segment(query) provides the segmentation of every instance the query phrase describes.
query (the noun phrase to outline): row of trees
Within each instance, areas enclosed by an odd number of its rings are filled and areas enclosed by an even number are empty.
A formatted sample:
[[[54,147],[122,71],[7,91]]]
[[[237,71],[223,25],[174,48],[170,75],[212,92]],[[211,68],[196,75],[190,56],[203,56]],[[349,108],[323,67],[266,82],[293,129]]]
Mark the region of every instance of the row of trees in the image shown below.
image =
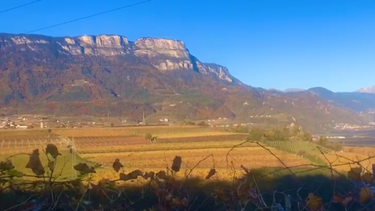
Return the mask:
[[[314,141],[312,133],[308,131],[304,131],[300,126],[292,124],[286,127],[278,128],[274,128],[268,129],[257,127],[251,128],[247,140],[260,141],[307,141],[312,142]],[[337,142],[331,142],[325,137],[321,136],[316,142],[318,144],[324,147],[337,151],[341,150],[342,148],[341,144]]]

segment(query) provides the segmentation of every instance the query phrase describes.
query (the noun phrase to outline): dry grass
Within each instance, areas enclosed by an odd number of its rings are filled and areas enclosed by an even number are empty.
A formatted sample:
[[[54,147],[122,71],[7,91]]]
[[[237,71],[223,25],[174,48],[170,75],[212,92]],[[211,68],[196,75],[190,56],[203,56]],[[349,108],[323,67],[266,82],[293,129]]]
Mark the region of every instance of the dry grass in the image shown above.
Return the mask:
[[[346,152],[350,152],[352,153],[359,154],[367,156],[375,156],[375,147],[366,147],[360,146],[362,147],[355,147],[351,146],[349,147],[345,147],[342,149]]]
[[[76,142],[77,147],[77,151],[81,154],[106,153],[125,153],[129,152],[134,153],[141,153],[153,151],[161,151],[161,152],[177,150],[188,150],[201,149],[199,150],[208,149],[223,148],[228,150],[234,145],[240,141],[239,139],[237,142],[235,140],[231,141],[224,141],[216,142],[213,140],[205,142],[199,142],[177,143],[161,143],[153,144],[149,143],[131,144],[127,145],[126,143],[121,145],[115,145],[108,144],[108,146],[101,146],[99,147],[95,145],[95,141],[92,145],[85,144],[81,144],[78,142]],[[247,147],[245,145],[240,147]]]
[[[230,146],[229,143],[223,143],[228,146],[216,148],[212,146],[208,148],[184,149],[162,150],[158,150],[156,145],[154,146],[154,150],[133,152],[129,151],[126,151],[118,153],[101,153],[83,154],[82,157],[99,163],[103,163],[105,166],[110,167],[113,161],[117,158],[121,160],[127,169],[139,169],[144,171],[148,171],[151,169],[164,169],[170,166],[174,157],[180,155],[183,159],[183,166],[186,168],[191,168],[200,162],[200,163],[194,171],[192,175],[195,176],[205,176],[210,168],[214,167],[220,171],[220,169],[224,180],[230,178],[228,173],[233,173],[232,167],[237,170],[239,170],[241,165],[247,166],[249,169],[265,167],[282,167],[283,165],[278,159],[270,155],[268,151],[254,144],[248,144],[240,148],[236,148],[227,156],[228,152],[233,145],[233,141]],[[283,161],[286,165],[291,166],[305,164],[310,162],[296,155],[289,154],[275,149],[271,149],[273,153]],[[200,161],[208,156],[208,158],[201,162]]]
[[[82,158],[79,162],[85,162],[89,160],[104,164],[104,168],[98,169],[95,178],[107,177],[113,179],[118,178],[118,174],[113,171],[111,167],[113,161],[118,157],[124,165],[126,172],[137,169],[144,171],[157,171],[165,169],[170,166],[175,156],[181,156],[183,160],[183,170],[175,176],[180,177],[185,177],[184,171],[199,163],[190,176],[205,177],[210,168],[217,168],[216,179],[232,179],[234,170],[241,174],[240,166],[243,165],[250,169],[269,167],[278,167],[302,165],[311,163],[307,159],[296,155],[299,150],[294,150],[292,154],[285,150],[281,151],[272,147],[268,147],[275,155],[270,155],[270,152],[254,143],[246,143],[231,150],[235,145],[244,141],[238,136],[230,136],[222,139],[223,135],[234,134],[224,131],[205,127],[187,126],[177,126],[157,127],[98,128],[70,129],[53,129],[52,133],[67,137],[74,137],[78,152]],[[330,152],[324,156],[318,153],[321,159],[333,164],[335,169],[341,171],[346,171],[356,165],[341,165],[357,160],[364,160],[369,156],[375,156],[375,148],[355,147],[345,147],[343,152]],[[13,145],[2,145],[3,149],[0,155],[0,160],[5,158],[5,154],[25,152],[30,153],[32,149],[47,144],[38,141],[36,137],[46,135],[49,131],[41,130],[28,130],[26,131],[2,131],[0,135],[8,134],[6,137],[35,137],[35,142],[15,141],[7,140]],[[17,169],[30,173],[29,169],[24,169],[28,156],[22,155],[14,158]],[[60,159],[60,164],[68,162],[64,175],[72,175],[70,156],[66,152]],[[288,149],[299,149],[312,148],[312,146],[305,146],[306,143],[301,143],[304,147],[286,142],[281,144]],[[162,139],[153,144],[144,139],[145,133],[150,133]],[[375,163],[375,158],[359,163],[371,171],[371,163]],[[60,149],[66,149],[65,143],[56,143]]]
[[[117,136],[139,135],[143,135],[147,133],[150,133],[159,137],[182,137],[199,136],[214,135],[233,134],[223,130],[210,128],[206,127],[190,126],[143,126],[145,127],[140,127],[102,128],[88,128],[66,129],[53,129],[53,133],[63,136],[68,137],[80,137]]]
[[[344,152],[329,153],[325,155],[326,157],[327,163],[331,163],[333,166],[335,170],[342,171],[349,171],[351,167],[356,167],[360,166],[366,169],[367,171],[372,172],[372,164],[375,163],[375,148],[369,147],[344,147]],[[356,164],[357,161],[361,161],[359,163],[360,165]],[[353,150],[348,150],[351,149]]]
[[[0,130],[0,139],[4,137],[11,137],[15,138],[29,136],[27,137],[44,136],[49,135],[48,130],[36,129],[29,129],[25,130],[15,129],[8,129],[6,130]]]

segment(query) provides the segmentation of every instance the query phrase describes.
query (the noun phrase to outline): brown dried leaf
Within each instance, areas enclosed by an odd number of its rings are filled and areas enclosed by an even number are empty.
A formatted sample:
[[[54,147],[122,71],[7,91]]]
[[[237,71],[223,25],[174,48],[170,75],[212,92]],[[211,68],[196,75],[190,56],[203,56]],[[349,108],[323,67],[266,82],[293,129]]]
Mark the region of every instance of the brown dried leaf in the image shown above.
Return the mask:
[[[126,181],[131,180],[137,179],[138,177],[143,176],[143,172],[139,170],[135,170],[133,171],[128,174],[120,173],[120,180]]]
[[[155,173],[151,171],[152,172],[146,172],[143,176],[144,179],[148,179],[151,178],[149,179],[154,180],[155,176]]]
[[[351,168],[352,171],[357,174],[361,174],[362,172],[362,167],[354,167],[356,168]]]
[[[182,162],[182,158],[179,156],[175,156],[174,161],[173,159],[173,163],[171,169],[175,172],[179,172],[181,167]]]
[[[361,174],[358,169],[359,168],[352,168],[352,169],[348,171],[348,177],[349,179],[353,179],[354,181],[359,182],[361,181]]]
[[[49,143],[46,147],[46,153],[49,154],[55,159],[60,155],[62,154],[60,152],[59,154],[58,147],[57,149],[56,145]]]
[[[140,177],[138,176],[143,176],[143,172],[139,170],[135,170],[131,172],[127,175],[130,175],[135,178]]]
[[[183,209],[188,207],[188,199],[186,198],[181,199],[176,197],[174,198],[172,198],[171,204],[173,207]]]
[[[119,159],[117,158],[116,158],[112,166],[115,171],[118,172],[119,172],[120,169],[124,167],[121,163]]]
[[[352,202],[353,198],[353,195],[351,194],[350,193],[344,196],[336,193],[333,196],[333,203],[337,203],[343,205],[345,207],[347,207],[350,202]]]
[[[9,159],[5,160],[7,161],[0,161],[0,171],[7,171],[11,170],[15,168],[13,165],[11,160]]]
[[[309,194],[306,200],[307,206],[308,207],[310,211],[316,211],[320,209],[321,209],[322,205],[322,198],[320,198],[320,197],[313,194],[314,193],[309,193]]]
[[[362,175],[362,181],[366,183],[371,184],[373,181],[373,175],[371,173],[367,172],[366,173]]]
[[[31,155],[30,153],[28,164],[27,162],[26,168],[28,168],[32,170],[34,174],[38,175],[42,175],[46,172],[45,171],[42,165],[41,161],[39,157],[39,151],[40,150],[36,149],[34,150],[33,151]]]
[[[205,179],[209,179],[216,174],[216,169],[212,168],[209,172]]]
[[[367,186],[363,187],[362,187],[359,193],[359,202],[362,203],[366,202],[372,199],[373,197],[372,193],[371,192],[371,188]]]
[[[167,175],[165,171],[163,170],[159,171],[157,174],[156,172],[156,177],[160,179],[165,179],[163,180],[167,179]]]
[[[90,167],[85,163],[80,163],[74,166],[74,168],[75,170],[80,172],[84,174],[91,173],[96,173],[96,170],[95,172],[94,167]]]
[[[97,187],[103,188],[102,189],[107,187],[108,186],[112,187],[115,186],[115,182],[112,181],[108,179],[101,179],[96,186]]]

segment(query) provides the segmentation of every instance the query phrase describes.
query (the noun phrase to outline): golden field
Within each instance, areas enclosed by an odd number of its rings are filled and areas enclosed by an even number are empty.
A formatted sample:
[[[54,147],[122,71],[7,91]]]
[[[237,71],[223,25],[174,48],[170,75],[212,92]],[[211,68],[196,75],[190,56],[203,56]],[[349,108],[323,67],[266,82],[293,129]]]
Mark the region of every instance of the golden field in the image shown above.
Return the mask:
[[[175,175],[182,178],[193,168],[190,176],[205,177],[211,168],[215,168],[217,172],[213,179],[225,180],[233,178],[234,172],[237,177],[243,174],[242,165],[249,169],[270,168],[301,166],[307,167],[312,163],[311,159],[298,155],[300,151],[310,152],[320,159],[332,164],[337,171],[346,171],[355,166],[346,164],[358,160],[364,160],[360,163],[371,171],[371,165],[375,160],[366,160],[368,156],[364,153],[375,155],[375,148],[345,147],[343,152],[328,152],[323,155],[313,147],[317,147],[311,143],[295,142],[275,143],[271,146],[262,147],[256,143],[251,142],[237,145],[244,142],[247,134],[240,134],[218,129],[214,129],[206,127],[188,126],[151,126],[149,127],[97,128],[63,129],[53,129],[49,132],[45,130],[0,131],[0,142],[2,148],[0,158],[2,160],[11,155],[21,153],[29,153],[36,148],[40,148],[42,163],[46,162],[42,151],[47,143],[53,143],[57,145],[63,155],[58,158],[57,170],[64,168],[61,178],[68,179],[75,173],[71,166],[82,161],[92,165],[99,163],[102,167],[98,168],[94,178],[98,180],[102,178],[117,179],[118,175],[111,167],[114,160],[118,157],[124,166],[123,171],[128,172],[138,169],[142,171],[156,171],[170,169],[174,156],[182,156],[182,170]],[[11,158],[17,169],[27,174],[31,174],[31,170],[24,168],[29,156],[22,154]],[[72,156],[67,149],[68,145],[74,145],[78,156],[74,164],[71,161]],[[154,144],[144,138],[147,132],[159,138]]]

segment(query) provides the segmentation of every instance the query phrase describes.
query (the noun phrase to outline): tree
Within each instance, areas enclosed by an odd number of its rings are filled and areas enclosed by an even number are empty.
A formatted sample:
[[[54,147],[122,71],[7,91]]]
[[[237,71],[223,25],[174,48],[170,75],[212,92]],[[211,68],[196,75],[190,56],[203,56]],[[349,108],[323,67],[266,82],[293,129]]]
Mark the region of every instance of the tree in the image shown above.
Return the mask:
[[[185,121],[181,124],[184,125],[195,125],[195,123],[191,121]]]
[[[197,125],[200,126],[208,126],[208,124],[204,121],[199,122]]]
[[[341,151],[343,149],[342,145],[338,142],[334,142],[332,145],[332,149],[336,151]]]
[[[267,139],[270,141],[285,141],[289,139],[289,132],[288,130],[284,128],[285,129],[272,128],[267,134]]]
[[[312,134],[310,132],[306,131],[307,132],[303,132],[302,136],[302,140],[305,141],[312,141]]]
[[[319,145],[326,147],[329,145],[329,141],[326,137],[320,136],[319,141],[318,140]]]
[[[145,136],[146,141],[147,140],[151,140],[153,136],[151,135],[153,134],[147,133]]]
[[[293,125],[291,129],[292,135],[296,136],[297,135],[301,132],[300,127],[299,126],[295,124],[296,125]]]
[[[257,141],[261,141],[263,139],[265,132],[263,129],[259,128],[252,128],[249,133],[249,137],[248,135],[247,140]]]

